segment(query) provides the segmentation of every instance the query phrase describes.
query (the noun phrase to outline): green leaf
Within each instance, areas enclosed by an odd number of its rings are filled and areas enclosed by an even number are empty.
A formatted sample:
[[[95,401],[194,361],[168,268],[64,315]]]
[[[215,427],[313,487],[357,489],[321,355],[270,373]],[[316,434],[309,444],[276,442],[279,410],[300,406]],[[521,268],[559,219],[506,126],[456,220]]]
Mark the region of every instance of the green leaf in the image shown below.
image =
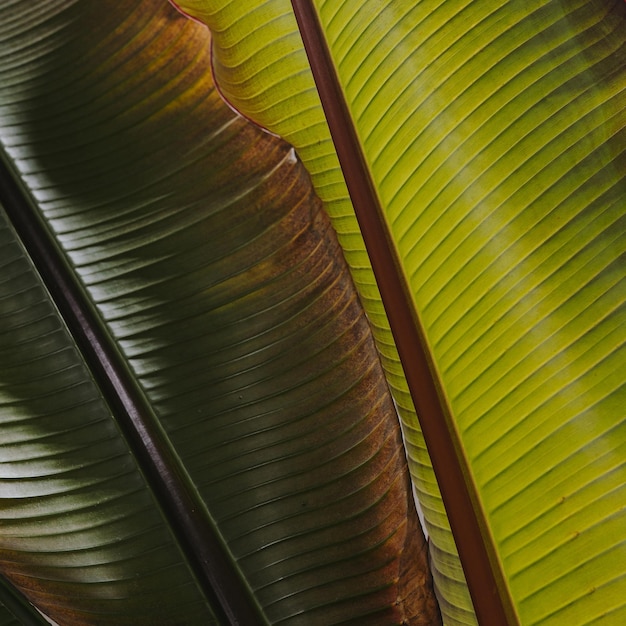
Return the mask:
[[[426,547],[413,504],[399,426],[368,325],[327,217],[291,147],[236,116],[221,100],[211,84],[207,30],[177,15],[169,5],[149,0],[100,2],[60,0],[36,5],[20,0],[6,6],[0,28],[0,135],[5,212],[0,257],[3,318],[0,370],[0,490],[0,571],[34,604],[61,624],[203,624],[252,620],[239,614],[238,600],[249,605],[255,621],[273,623],[431,624],[439,621],[427,564]]]
[[[0,300],[3,320],[0,347],[2,355],[2,459],[0,545],[3,574],[35,604],[60,623],[91,623],[101,611],[121,611],[127,623],[152,623],[161,618],[172,620],[183,611],[194,618],[212,619],[192,577],[137,466],[114,423],[110,411],[12,228],[8,224],[3,210],[0,226],[0,265],[2,269]]]
[[[624,237],[625,11],[623,2],[509,2],[501,5],[461,2],[319,2],[314,3],[364,159],[409,291],[410,303],[423,328],[436,383],[450,419],[449,428],[485,528],[484,537],[507,588],[500,590],[522,623],[622,623],[626,614],[624,420],[626,386]],[[221,89],[243,112],[294,142],[321,191],[327,174],[309,149],[329,143],[289,4],[280,0],[241,5],[213,0],[185,0],[183,8],[202,18],[215,31],[215,69]],[[347,219],[336,216],[339,231]]]
[[[436,11],[426,3],[399,18],[398,7],[383,12],[378,20],[391,30],[381,39],[355,12],[339,13],[331,3],[320,3],[320,15],[385,214],[425,331],[509,589],[522,623],[591,623],[605,616],[618,622],[625,611],[626,574],[623,542],[625,489],[623,405],[626,398],[624,235],[624,97],[625,79],[624,12],[622,3],[509,3],[498,9],[450,2]],[[359,73],[345,71],[358,60]],[[389,92],[379,88],[384,75]],[[372,50],[365,58],[363,45]]]
[[[224,2],[220,0],[185,0],[177,3],[182,9],[207,24],[212,29],[213,69],[221,92],[231,104],[258,123],[283,137],[295,147],[310,173],[316,191],[323,201],[339,239],[372,328],[383,366],[401,417],[410,470],[429,534],[435,583],[443,613],[451,623],[475,624],[474,612],[444,506],[387,318],[327,125],[291,6],[287,0],[251,1],[244,3]]]

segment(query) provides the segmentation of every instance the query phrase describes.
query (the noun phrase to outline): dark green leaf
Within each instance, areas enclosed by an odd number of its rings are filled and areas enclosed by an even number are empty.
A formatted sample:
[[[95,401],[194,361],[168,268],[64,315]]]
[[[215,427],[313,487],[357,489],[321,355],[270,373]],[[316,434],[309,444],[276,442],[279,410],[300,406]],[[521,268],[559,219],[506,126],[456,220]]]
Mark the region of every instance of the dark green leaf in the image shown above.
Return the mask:
[[[0,568],[30,599],[61,623],[206,624],[212,620],[190,572],[202,577],[177,518],[183,513],[215,535],[244,596],[272,623],[427,624],[439,620],[430,589],[425,546],[413,505],[398,423],[369,330],[333,231],[292,148],[236,116],[222,103],[211,84],[206,30],[178,16],[167,4],[140,2],[51,2],[33,9],[27,1],[12,4],[1,35],[0,135],[4,157],[24,195],[25,205],[10,205],[14,221],[44,227],[43,253],[60,253],[59,270],[70,269],[70,286],[56,293],[57,279],[40,267],[66,318],[69,332],[8,225],[4,253],[18,258],[15,281],[7,280],[6,304],[15,314],[7,331],[6,406],[0,416],[4,430],[17,433],[5,455],[13,454],[11,487],[0,523]],[[127,407],[112,392],[107,375],[124,381],[137,397]],[[79,335],[101,335],[108,373]],[[73,322],[62,300],[80,299],[85,319]],[[198,506],[173,508],[168,498],[179,495]],[[205,568],[218,582],[225,573],[211,562]],[[25,234],[29,253],[41,264],[38,249]],[[153,456],[155,441],[171,456]],[[163,458],[169,475],[152,466]],[[141,414],[128,420],[120,406]]]

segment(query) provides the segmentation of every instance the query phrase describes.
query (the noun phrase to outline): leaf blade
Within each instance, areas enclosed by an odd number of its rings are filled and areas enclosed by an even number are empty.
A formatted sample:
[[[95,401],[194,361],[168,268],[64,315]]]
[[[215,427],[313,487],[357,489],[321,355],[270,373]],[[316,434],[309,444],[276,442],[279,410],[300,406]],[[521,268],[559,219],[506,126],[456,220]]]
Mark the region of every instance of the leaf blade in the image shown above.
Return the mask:
[[[525,589],[536,587],[510,570],[503,544],[499,544],[498,533],[507,536],[507,528],[520,522],[520,507],[507,520],[498,518],[491,497],[508,493],[504,477],[512,485],[510,476],[514,471],[522,480],[532,481],[528,471],[529,462],[536,477],[550,473],[555,466],[545,462],[548,447],[553,456],[560,447],[576,455],[597,438],[618,456],[619,442],[606,434],[604,420],[615,426],[619,413],[601,405],[592,414],[577,413],[595,433],[587,439],[581,433],[576,444],[570,444],[564,425],[569,419],[574,423],[577,410],[565,406],[564,422],[555,419],[555,409],[547,406],[541,420],[545,423],[551,420],[554,430],[521,445],[510,442],[497,456],[501,464],[509,461],[511,453],[519,460],[515,470],[502,472],[503,482],[496,483],[496,468],[485,461],[495,431],[504,442],[508,427],[504,405],[507,395],[514,399],[518,382],[547,375],[543,364],[570,352],[576,341],[591,343],[591,336],[583,340],[586,330],[604,326],[607,314],[623,309],[623,282],[621,282],[617,259],[623,254],[623,238],[601,235],[596,240],[596,253],[570,235],[574,247],[570,253],[575,263],[580,257],[578,245],[588,255],[584,266],[581,258],[579,274],[553,291],[552,302],[545,298],[548,307],[533,327],[535,321],[532,313],[528,319],[532,327],[520,327],[522,315],[516,310],[517,326],[513,332],[520,339],[510,342],[508,352],[497,352],[488,371],[484,352],[474,351],[474,361],[453,379],[447,377],[453,361],[444,360],[439,353],[439,343],[446,340],[446,348],[458,354],[470,349],[475,332],[454,343],[446,338],[442,316],[451,317],[454,310],[457,324],[469,319],[476,329],[481,324],[491,333],[491,328],[481,317],[468,317],[467,310],[486,306],[487,296],[481,294],[487,269],[506,280],[511,274],[517,281],[519,273],[512,259],[516,255],[510,242],[516,242],[524,230],[518,230],[520,208],[528,206],[525,216],[535,220],[539,217],[543,234],[538,229],[526,238],[539,250],[557,231],[563,240],[567,230],[555,220],[555,206],[565,215],[567,210],[587,211],[604,222],[609,211],[612,220],[622,219],[614,199],[623,194],[623,179],[615,165],[622,156],[617,141],[616,119],[623,119],[623,108],[615,96],[623,90],[623,81],[614,80],[624,40],[617,35],[619,20],[611,23],[600,7],[570,7],[561,14],[559,8],[540,4],[537,7],[520,7],[519,14],[514,7],[506,7],[506,20],[498,20],[507,37],[492,38],[497,31],[492,26],[481,36],[485,48],[473,57],[457,53],[461,40],[455,19],[464,19],[463,33],[467,41],[480,34],[478,14],[485,8],[447,4],[455,17],[437,22],[434,12],[423,11],[424,22],[404,33],[403,45],[413,39],[404,63],[411,59],[419,80],[410,86],[410,73],[401,76],[402,65],[398,64],[398,74],[405,83],[387,78],[386,85],[400,95],[398,99],[378,92],[378,81],[356,87],[347,72],[349,47],[331,39],[336,34],[339,39],[349,30],[345,24],[359,19],[355,14],[346,17],[342,29],[330,34],[336,6],[320,2],[320,16],[329,25],[329,46],[339,53],[343,59],[337,63],[348,101],[355,104],[352,112],[385,208],[391,231],[405,261],[404,269],[412,287],[416,307],[424,323],[446,392],[448,394],[522,620],[531,623],[545,618],[543,611],[552,611],[555,597],[567,598],[570,593],[584,604],[585,576],[577,578],[574,567],[567,583],[551,597],[550,583],[540,576],[540,569],[533,570],[534,581],[540,580],[546,584],[542,603],[542,588],[537,589],[533,603],[525,604]],[[525,99],[515,140],[506,131],[510,116],[495,136],[485,130],[489,123],[497,124],[485,111],[492,105],[472,91],[488,93],[505,115],[510,97],[503,85],[513,89],[520,87],[517,75],[521,67],[535,73],[543,91],[528,89],[519,92]],[[612,382],[609,374],[603,390],[593,393],[588,383],[570,397],[575,402],[586,397],[588,407],[607,395],[608,403],[620,403],[623,381],[618,373]],[[402,100],[418,104],[402,109],[410,115],[416,134],[401,131],[407,122],[390,117],[389,109],[380,115],[377,98],[385,98],[401,109]],[[623,347],[614,353],[614,341],[599,342],[594,347],[605,354],[607,360],[605,375],[621,367]],[[387,65],[395,53],[399,55],[396,37],[390,42],[369,40],[366,45]],[[490,190],[499,188],[486,177],[489,170],[481,160],[493,148],[500,156],[489,166],[503,191],[501,195]],[[599,549],[617,580],[624,580],[614,552]],[[502,383],[501,395],[490,397],[493,405],[470,401],[471,387],[486,399]],[[594,87],[595,95],[583,102],[578,95],[594,85],[590,77],[599,74],[603,80]],[[537,144],[546,147],[536,151],[523,152],[526,135],[540,138]],[[613,490],[607,475],[595,475],[600,492]],[[490,67],[498,68],[490,87],[495,95],[476,79],[488,77]],[[468,130],[463,126],[470,115],[489,122]],[[436,33],[445,44],[429,56],[426,52]],[[487,209],[505,207],[511,212],[500,222]],[[577,551],[561,552],[561,564],[583,557]],[[472,148],[473,137],[485,142],[487,148],[465,154],[466,147]],[[554,256],[551,259],[554,285],[563,280],[555,268],[561,264]],[[613,491],[612,509],[618,514],[623,495]],[[582,359],[579,363],[602,379],[601,369]],[[544,47],[541,37],[552,28],[559,34]],[[576,619],[593,621],[596,608],[585,617],[585,610],[576,612]],[[550,324],[551,311],[559,311],[562,319],[558,325]],[[395,25],[397,7],[390,8],[385,18]],[[359,102],[367,102],[371,117],[358,111]],[[471,266],[488,249],[487,264]],[[529,189],[529,164],[532,163],[535,189]],[[435,109],[439,111],[434,123],[429,123],[426,113]],[[419,31],[430,21],[438,24],[427,34]],[[398,156],[395,163],[383,160],[384,151]],[[457,297],[466,293],[475,299],[469,305]],[[575,385],[578,373],[568,364],[569,376]],[[579,191],[580,181],[589,181],[585,192],[589,200]],[[521,415],[517,421],[507,421],[519,429],[525,423]],[[590,283],[586,293],[580,287],[581,276]],[[456,286],[443,272],[452,268]],[[578,134],[562,131],[578,123]],[[553,370],[563,376],[567,371],[562,364]],[[531,191],[530,200],[521,200],[522,191]],[[442,149],[446,142],[459,147],[448,151]],[[500,71],[512,73],[502,83]],[[448,69],[460,68],[438,75],[448,62]],[[605,326],[596,336],[610,333]],[[604,298],[604,305],[588,304]],[[575,325],[576,316],[588,320]],[[489,412],[500,417],[489,422]],[[506,169],[499,180],[497,168]],[[561,91],[551,86],[556,78]],[[611,33],[602,41],[598,33]],[[552,242],[540,252],[545,256]],[[535,280],[534,275],[526,270],[526,277]],[[612,515],[608,514],[605,522],[611,524]],[[554,231],[545,228],[551,220]],[[534,444],[538,451],[533,455],[530,450]],[[545,94],[554,92],[554,97],[547,99]],[[391,124],[395,128],[387,141]],[[551,568],[547,560],[540,567]],[[551,145],[552,134],[559,140]],[[503,61],[514,60],[508,68]],[[530,401],[540,403],[535,394]],[[528,456],[522,457],[522,450],[528,450]],[[487,487],[488,475],[494,481]],[[511,183],[511,190],[505,191],[506,184]],[[545,120],[551,120],[547,131]],[[426,59],[435,61],[429,66]]]
[[[245,6],[228,3],[199,0],[185,1],[176,5],[210,26],[214,34],[213,49],[213,66],[220,90],[231,104],[258,123],[283,137],[295,146],[311,174],[315,188],[323,201],[341,243],[373,330],[383,365],[402,419],[404,436],[408,446],[411,475],[425,511],[426,523],[431,539],[440,548],[433,564],[435,568],[444,567],[444,573],[439,578],[455,599],[453,612],[463,613],[462,620],[473,624],[473,611],[447,518],[441,515],[441,498],[430,461],[424,453],[425,445],[415,410],[405,379],[378,289],[338,163],[314,84],[289,3],[282,1],[249,3]],[[255,53],[266,59],[265,63],[249,62]],[[286,84],[289,90],[289,98],[284,97]],[[442,587],[439,591],[442,596],[449,592]],[[280,45],[273,47],[270,42],[280,41]],[[294,111],[305,112],[300,117]]]
[[[207,84],[207,54],[177,38],[167,56],[158,55],[158,31],[144,1],[136,15],[141,29],[137,40],[121,38],[121,52],[94,45],[94,34],[121,20],[113,32],[129,28],[133,20],[98,13],[93,5],[76,19],[84,36],[61,40],[55,68],[22,92],[25,115],[12,124],[4,137],[21,137],[21,142],[4,145],[84,289],[83,297],[97,310],[203,497],[235,562],[262,602],[267,619],[295,624],[315,617],[331,621],[350,619],[356,610],[364,621],[396,623],[424,609],[417,601],[424,591],[429,620],[436,621],[436,609],[427,595],[427,567],[416,588],[397,581],[400,573],[413,567],[406,554],[427,565],[417,529],[417,520],[409,499],[400,437],[364,319],[342,265],[337,244],[289,148],[234,119]],[[207,36],[198,26],[182,23],[191,41]],[[327,476],[328,468],[338,473],[334,482]],[[110,67],[132,69],[125,75]],[[337,541],[337,532],[353,540]],[[294,432],[305,423],[305,434]],[[307,566],[297,564],[304,554]]]
[[[498,544],[524,622],[552,618],[550,589],[542,602],[526,600],[525,589],[530,583],[513,574],[504,548],[507,524],[517,521],[513,513],[505,521],[496,492],[502,493],[511,473],[525,473],[522,461],[508,472],[499,469],[516,440],[515,429],[524,423],[538,448],[537,462],[555,452],[568,428],[581,430],[593,417],[595,433],[586,444],[603,439],[618,463],[619,440],[603,422],[619,420],[623,364],[623,336],[616,329],[622,316],[624,288],[619,269],[624,250],[621,202],[623,195],[623,4],[583,3],[565,6],[542,2],[497,7],[458,2],[406,3],[352,7],[347,3],[316,2],[357,129],[397,246],[405,260],[404,268],[438,368],[473,465],[473,476],[485,487],[484,500]],[[264,106],[250,109],[264,123],[283,123],[279,112],[288,106],[277,96],[277,116],[272,122],[260,64],[243,67],[244,58],[234,61],[235,46],[224,45],[225,55],[218,45],[216,70],[228,96],[245,111],[248,101],[234,90],[247,87],[266,98]],[[579,621],[596,616],[592,594],[587,594],[590,614],[571,608],[585,605],[584,577],[560,592],[575,599],[566,609]],[[186,3],[220,33],[235,20],[212,10],[218,3]],[[553,419],[553,432],[540,439],[538,424],[565,410],[573,421]],[[624,578],[618,567],[605,602],[618,602]],[[612,491],[610,463],[601,489],[613,494],[613,507],[619,512],[624,495]],[[551,392],[548,381],[537,396],[544,376],[564,386],[564,401]],[[529,416],[507,426],[506,402],[511,409],[526,411]],[[572,459],[582,456],[583,438],[569,448]],[[620,548],[604,551],[607,567]],[[275,87],[276,63],[265,85]],[[583,548],[564,557],[584,560]],[[575,390],[560,380],[566,372]],[[489,441],[485,436],[489,430],[499,435]],[[548,463],[542,467],[549,473],[557,471]],[[271,3],[258,3],[269,14]],[[510,429],[513,443],[503,444]],[[595,377],[606,382],[594,388]]]

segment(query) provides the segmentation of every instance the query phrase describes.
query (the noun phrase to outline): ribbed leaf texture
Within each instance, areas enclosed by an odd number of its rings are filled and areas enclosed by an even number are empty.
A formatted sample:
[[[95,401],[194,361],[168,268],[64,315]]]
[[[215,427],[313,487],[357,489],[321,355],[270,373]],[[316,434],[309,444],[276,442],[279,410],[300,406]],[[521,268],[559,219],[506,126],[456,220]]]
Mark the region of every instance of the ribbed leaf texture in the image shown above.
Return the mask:
[[[393,2],[383,10],[374,1],[358,8],[316,1],[344,91],[431,351],[515,607],[522,623],[561,624],[622,623],[626,618],[626,486],[624,411],[626,404],[626,293],[625,268],[626,8],[623,2],[515,2],[496,5],[460,2]],[[364,17],[375,10],[378,16],[374,26]]]
[[[236,108],[262,126],[281,136],[294,145],[311,175],[314,186],[333,224],[372,327],[377,346],[401,419],[411,474],[429,534],[435,584],[444,615],[449,623],[475,624],[475,616],[440,493],[379,292],[332,141],[289,0],[252,0],[242,3],[225,0],[181,0],[174,3],[182,10],[207,24],[213,32],[213,67],[218,85],[225,98]]]
[[[187,514],[212,529],[239,586],[262,622],[286,624],[437,624],[439,619],[426,560],[426,547],[413,503],[399,425],[371,335],[335,235],[292,148],[231,112],[211,86],[208,31],[157,0],[58,0],[35,3],[17,0],[0,8],[0,135],[2,158],[25,203],[5,207],[13,221],[43,226],[46,249],[57,255],[86,311],[86,330],[104,336],[105,351],[112,353],[114,375],[129,382],[143,409],[141,442],[130,436],[127,419],[60,302],[53,304],[48,290],[61,299],[27,236],[22,244],[3,212],[0,253],[1,356],[0,419],[0,571],[31,601],[60,624],[207,624],[222,621],[223,611],[209,594],[162,492],[177,488],[163,483],[146,462],[153,440],[163,440],[178,479],[198,502]]]
[[[2,213],[0,256],[2,269],[0,300],[2,304],[2,462],[0,542],[3,574],[31,600],[60,623],[91,623],[101,611],[123,611],[120,623],[147,623],[162,618],[173,620],[183,609],[196,619],[210,619],[196,586],[128,449],[115,426],[105,402],[17,238]]]
[[[410,296],[410,304],[425,333],[425,344],[449,422],[450,438],[462,461],[494,567],[503,579],[502,597],[522,624],[626,622],[624,415],[626,384],[624,238],[626,87],[625,5],[622,1],[473,3],[462,0],[362,2],[313,1],[347,105],[347,124],[353,124]],[[367,307],[374,293],[361,271],[358,248],[335,176],[329,138],[289,2],[280,0],[240,3],[217,0],[184,0],[181,6],[214,29],[215,72],[222,92],[242,111],[295,143],[336,223]],[[466,596],[444,580],[452,561],[439,547],[438,523],[424,476],[419,488],[432,532],[433,555],[446,622],[461,623],[472,619]],[[407,436],[409,450],[419,459],[419,445]],[[398,368],[386,362],[393,387]],[[373,304],[371,319],[380,321]]]

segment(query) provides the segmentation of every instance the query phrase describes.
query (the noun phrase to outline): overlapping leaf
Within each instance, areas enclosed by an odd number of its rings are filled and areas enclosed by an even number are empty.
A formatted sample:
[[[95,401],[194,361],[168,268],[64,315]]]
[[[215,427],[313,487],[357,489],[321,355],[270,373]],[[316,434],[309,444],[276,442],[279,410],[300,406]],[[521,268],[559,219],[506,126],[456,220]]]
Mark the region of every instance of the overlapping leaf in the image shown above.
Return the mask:
[[[220,90],[230,103],[258,123],[283,137],[295,146],[311,174],[314,185],[337,233],[372,327],[383,365],[402,419],[404,436],[411,472],[430,537],[433,572],[442,610],[450,623],[475,624],[474,613],[444,507],[387,319],[328,129],[289,0],[263,0],[241,3],[218,0],[181,0],[176,3],[180,8],[207,24],[213,32],[213,67]]]
[[[411,499],[400,433],[370,332],[332,230],[292,149],[231,113],[211,87],[206,30],[151,0],[112,2],[16,2],[7,6],[0,30],[2,89],[0,93],[0,136],[5,158],[52,235],[137,385],[144,393],[225,545],[245,591],[252,594],[264,620],[274,623],[431,623],[438,620],[429,589],[424,542]],[[15,328],[3,333],[9,352],[3,372],[7,399],[2,415],[4,433],[16,428],[15,441],[0,451],[13,454],[11,493],[3,496],[0,561],[3,573],[49,614],[65,623],[209,623],[211,619],[183,563],[147,488],[97,388],[18,242],[2,249],[19,257],[19,274],[3,302],[16,309]]]
[[[626,619],[624,422],[626,355],[624,344],[626,286],[624,282],[625,222],[625,12],[623,2],[510,2],[499,5],[450,1],[352,3],[320,0],[314,3],[373,179],[406,275],[459,436],[516,612],[523,623],[620,623]],[[310,146],[326,145],[327,135],[314,136],[321,119],[288,2],[260,2],[245,7],[233,2],[186,0],[183,6],[206,20],[216,33],[215,68],[224,93],[242,110],[295,142],[322,189],[324,177]],[[449,622],[464,619],[450,606]]]
[[[193,619],[211,621],[211,615],[129,451],[116,428],[110,412],[47,293],[3,214],[0,229],[0,298],[2,329],[0,336],[2,391],[1,397],[0,558],[2,572],[28,599],[62,624],[93,622],[101,612],[120,613],[119,623],[155,623],[158,619],[173,620],[183,611]]]

